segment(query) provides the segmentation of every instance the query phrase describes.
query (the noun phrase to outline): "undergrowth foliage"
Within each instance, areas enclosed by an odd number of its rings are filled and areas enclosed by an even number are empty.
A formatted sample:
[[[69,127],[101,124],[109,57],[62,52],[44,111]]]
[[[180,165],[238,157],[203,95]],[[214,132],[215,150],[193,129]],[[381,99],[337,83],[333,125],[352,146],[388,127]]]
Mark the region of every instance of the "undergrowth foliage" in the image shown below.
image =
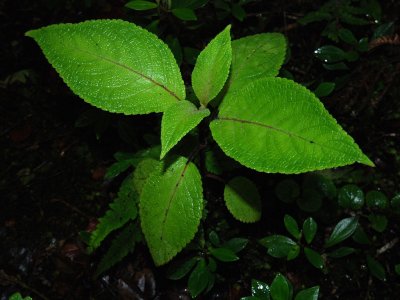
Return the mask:
[[[139,235],[139,224],[156,266],[166,264],[194,238],[202,218],[204,207],[202,180],[200,155],[213,139],[225,154],[246,167],[262,172],[291,174],[342,166],[357,162],[372,166],[374,165],[324,107],[315,95],[303,86],[287,79],[276,77],[285,58],[286,44],[284,36],[278,33],[263,33],[231,41],[230,25],[212,39],[198,57],[190,80],[197,100],[187,101],[186,89],[178,66],[168,46],[154,35],[134,24],[119,20],[94,20],[81,23],[52,25],[25,33],[38,43],[47,58],[73,92],[89,103],[106,111],[131,115],[137,114],[162,113],[161,132],[161,146],[135,154],[120,156],[106,175],[111,178],[132,167],[136,169],[123,182],[117,197],[89,239],[89,249],[94,251],[111,231],[124,227],[97,270],[102,272],[133,249],[135,235]],[[226,183],[224,195],[227,207],[235,218],[244,222],[255,222],[261,218],[261,200],[255,185],[248,178],[238,177]],[[182,153],[174,150],[175,146],[200,124],[209,127],[212,135]]]

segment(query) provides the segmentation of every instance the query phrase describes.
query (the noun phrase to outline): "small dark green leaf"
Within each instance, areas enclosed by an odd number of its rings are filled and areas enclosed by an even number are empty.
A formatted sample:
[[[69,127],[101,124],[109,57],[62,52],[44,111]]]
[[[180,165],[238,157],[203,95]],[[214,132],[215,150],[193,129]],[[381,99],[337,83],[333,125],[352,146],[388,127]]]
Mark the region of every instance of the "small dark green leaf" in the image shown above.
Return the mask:
[[[351,45],[356,45],[358,42],[356,38],[353,33],[349,29],[343,28],[342,27],[339,31],[339,38],[346,43],[350,44]]]
[[[343,186],[339,191],[338,198],[338,203],[341,207],[348,208],[353,210],[357,210],[362,208],[364,204],[364,193],[358,186],[351,184]]]
[[[298,21],[301,25],[306,25],[310,23],[322,21],[327,21],[331,19],[332,17],[332,15],[330,13],[318,10],[318,11],[311,12],[307,14],[302,18]]]
[[[216,258],[221,261],[226,262],[230,262],[238,260],[239,258],[233,251],[227,248],[223,248],[221,247],[219,248],[214,248],[210,249],[210,253]]]
[[[296,239],[300,239],[301,235],[298,225],[295,219],[289,215],[287,213],[284,217],[284,224],[288,232]]]
[[[197,17],[195,13],[192,9],[188,8],[176,8],[171,10],[172,14],[178,18],[184,21],[192,21],[197,20]]]
[[[248,242],[248,239],[242,238],[232,238],[223,244],[222,247],[229,249],[235,253],[237,253],[244,249],[246,246]]]
[[[343,219],[342,220],[338,222],[329,238],[328,239],[325,244],[325,247],[330,247],[339,243],[346,239],[352,235],[356,229],[358,225],[358,218],[356,217],[351,217]]]
[[[331,82],[323,82],[318,85],[314,92],[317,97],[322,98],[320,97],[325,97],[332,93],[335,87],[335,83]]]
[[[110,179],[114,178],[122,173],[132,166],[131,160],[121,160],[123,161],[118,161],[114,163],[108,168],[104,177],[106,179]]]
[[[183,58],[183,53],[182,48],[178,39],[169,35],[166,39],[165,41],[173,53],[178,65],[181,65]]]
[[[209,238],[210,242],[214,245],[212,246],[219,247],[221,243],[218,235],[213,229],[209,234]]]
[[[197,9],[205,5],[208,1],[209,0],[172,0],[172,8],[186,8]]]
[[[193,268],[196,263],[199,259],[196,257],[189,258],[191,259],[186,260],[182,263],[178,264],[173,264],[168,268],[166,277],[169,279],[174,280],[178,280],[186,276]]]
[[[304,237],[307,243],[310,244],[314,238],[317,231],[317,224],[313,218],[311,217],[310,217],[304,221],[303,226],[303,231]]]
[[[208,260],[208,265],[207,267],[210,272],[215,272],[217,268],[217,264],[215,260],[216,259],[214,259],[211,257],[209,257]]]
[[[400,194],[398,194],[394,196],[391,200],[391,206],[395,211],[400,212]]]
[[[380,26],[376,28],[372,36],[372,39],[376,39],[383,36],[389,35],[393,33],[394,26],[394,22],[390,22],[382,24]]]
[[[291,291],[289,284],[287,280],[282,274],[278,273],[275,278],[271,284],[270,289],[270,293],[273,300],[289,300],[291,299],[290,294],[290,289]]]
[[[346,59],[346,52],[339,48],[335,46],[329,45],[325,46],[323,46],[315,50],[314,53],[316,57],[326,63],[334,63],[342,61]]]
[[[396,264],[398,265],[395,265],[395,271],[397,275],[400,275],[400,264]]]
[[[317,252],[307,247],[305,247],[304,250],[305,255],[308,261],[315,267],[319,269],[323,269],[324,265],[324,261],[321,255]]]
[[[140,0],[134,0],[129,2],[124,6],[131,9],[140,11],[153,9],[156,8],[157,8],[157,4],[153,2]]]
[[[340,62],[340,63],[327,64],[323,64],[323,67],[327,70],[333,71],[336,70],[348,70],[349,68],[344,62]]]
[[[369,208],[378,209],[384,209],[386,208],[388,204],[388,200],[385,194],[379,191],[371,191],[366,194],[366,203]]]
[[[356,49],[360,52],[367,52],[368,50],[369,44],[368,46],[369,42],[369,41],[367,37],[363,37],[365,38],[361,38],[358,42],[358,45],[356,45]]]
[[[297,258],[300,253],[300,249],[301,249],[299,245],[297,245],[293,247],[289,252],[286,259],[287,259],[287,261],[293,260],[293,259]]]
[[[188,288],[191,295],[194,299],[196,297],[207,288],[209,281],[211,277],[211,273],[209,271],[206,266],[206,263],[204,259],[201,259],[197,264],[195,268],[190,275],[188,281]]]
[[[317,190],[313,188],[307,188],[303,190],[302,195],[301,197],[297,199],[297,204],[302,211],[309,212],[309,213],[318,211],[321,208],[323,195]]]
[[[259,240],[260,244],[267,248],[268,250],[268,254],[269,254],[274,257],[279,258],[287,257],[290,252],[291,252],[293,248],[298,246],[296,242],[295,242],[291,239],[285,236],[279,235],[272,235]]]
[[[246,12],[245,11],[242,7],[241,5],[237,4],[232,4],[232,6],[231,11],[233,16],[237,19],[242,22],[246,16]]]
[[[371,244],[371,243],[368,237],[365,232],[361,226],[358,226],[352,237],[352,239],[356,242],[360,244],[367,245]]]
[[[275,189],[275,193],[279,200],[286,203],[290,203],[294,201],[300,194],[300,188],[298,184],[294,180],[290,179],[286,179],[281,181],[276,185]]]
[[[380,233],[382,233],[386,229],[388,224],[388,220],[386,216],[382,215],[377,215],[371,214],[367,217],[370,222],[372,228],[376,231]]]
[[[328,256],[334,258],[341,258],[349,255],[355,252],[356,250],[356,249],[349,247],[341,247],[329,253]]]
[[[386,272],[382,264],[378,261],[369,255],[367,257],[367,265],[370,272],[373,276],[382,281],[386,281]]]
[[[270,287],[266,283],[256,280],[253,279],[251,282],[251,290],[252,296],[253,296],[260,300],[270,300]]]
[[[295,300],[317,300],[319,295],[319,286],[315,286],[301,291],[296,295]]]

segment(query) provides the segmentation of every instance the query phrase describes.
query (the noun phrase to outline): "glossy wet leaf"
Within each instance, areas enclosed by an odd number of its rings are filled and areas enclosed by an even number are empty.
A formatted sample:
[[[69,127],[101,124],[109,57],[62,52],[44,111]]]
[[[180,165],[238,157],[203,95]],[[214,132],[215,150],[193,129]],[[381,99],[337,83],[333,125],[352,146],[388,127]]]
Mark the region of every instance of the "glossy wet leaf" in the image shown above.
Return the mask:
[[[323,46],[315,50],[314,53],[316,57],[326,63],[336,63],[342,61],[346,59],[346,52],[339,48],[335,46],[327,45],[328,46]]]
[[[263,282],[256,280],[253,279],[251,282],[251,292],[252,296],[257,297],[257,299],[264,300],[270,300],[270,289],[269,285]]]
[[[140,213],[142,229],[148,245],[151,254],[156,265],[160,265],[164,264],[170,260],[188,244],[193,238],[198,228],[202,214],[203,206],[203,200],[201,178],[196,166],[183,157],[178,157],[162,174],[154,173],[148,178],[141,195],[140,202]]]
[[[162,118],[161,129],[161,142],[162,148],[160,156],[161,160],[173,146],[174,147],[190,130],[191,130],[197,126],[201,121],[203,119],[209,115],[210,111],[207,109],[197,109],[195,105],[188,101],[180,101],[174,104],[173,104],[165,110]]]
[[[248,243],[249,240],[244,238],[233,238],[229,240],[222,245],[224,248],[228,248],[229,249],[235,253],[237,253],[244,249]]]
[[[275,193],[279,200],[286,203],[290,203],[294,201],[299,197],[300,193],[300,188],[297,182],[291,179],[284,179],[277,184],[275,188]]]
[[[228,209],[234,217],[240,221],[247,223],[257,222],[261,217],[261,202],[259,193],[255,184],[247,178],[238,176],[229,181],[224,190],[224,198],[226,205]]]
[[[294,300],[317,300],[319,295],[319,286],[315,286],[307,289],[301,290],[296,296]]]
[[[215,98],[222,89],[227,79],[230,69],[232,58],[232,52],[230,32],[231,25],[229,25],[209,43],[203,51],[198,55],[192,75],[192,86],[195,93],[203,106],[207,106],[210,101]]]
[[[366,195],[366,203],[369,208],[380,209],[384,209],[387,207],[388,203],[388,199],[385,194],[379,191],[369,191]]]
[[[279,78],[270,77],[256,81],[233,93],[228,93],[221,104],[218,117],[210,124],[213,137],[225,153],[247,167],[264,172],[297,173],[346,165],[356,162],[373,165],[371,161],[363,154],[350,136],[346,134],[333,117],[326,111],[321,103],[312,93],[302,86],[290,80]]]
[[[381,263],[371,256],[369,255],[367,255],[367,265],[371,275],[378,279],[382,281],[386,281],[386,273],[385,269]]]
[[[348,208],[353,210],[357,210],[362,208],[364,204],[364,193],[358,186],[351,184],[343,186],[339,191],[338,196],[338,203],[341,207]]]
[[[211,254],[212,255],[217,259],[224,262],[230,262],[238,260],[240,258],[230,249],[222,247],[221,247],[219,248],[213,248],[209,250]]]
[[[289,284],[287,280],[282,274],[278,273],[271,284],[270,289],[270,293],[273,300],[290,300],[291,298],[290,288]]]
[[[207,268],[206,263],[204,259],[201,259],[197,264],[196,266],[190,275],[188,281],[188,288],[191,295],[194,299],[196,297],[207,288],[208,285],[212,275],[211,274]]]
[[[300,239],[301,235],[297,222],[294,218],[287,214],[284,217],[284,223],[285,227],[290,234],[296,239]]]
[[[376,231],[380,233],[382,233],[386,229],[388,224],[388,220],[386,216],[384,215],[380,215],[370,214],[369,216],[368,214],[368,219],[370,222],[372,228]]]
[[[335,83],[333,82],[323,82],[318,85],[314,92],[317,97],[325,97],[331,94],[332,92],[335,88]]]
[[[351,247],[341,247],[329,253],[328,254],[329,257],[336,258],[341,258],[346,256],[351,255],[351,254],[356,252],[356,249],[355,249]]]
[[[319,269],[323,269],[324,265],[324,261],[321,255],[317,252],[307,247],[305,247],[304,250],[305,255],[308,261],[315,267]]]
[[[304,237],[307,243],[310,244],[313,240],[317,231],[317,224],[313,218],[311,217],[310,217],[306,219],[303,224],[303,231]]]
[[[243,38],[232,41],[232,61],[231,72],[228,84],[229,88],[229,92],[242,88],[248,84],[253,82],[258,79],[266,77],[276,76],[284,60],[286,51],[286,41],[284,36],[279,33],[264,33],[245,37]]]
[[[192,21],[197,20],[197,17],[193,9],[187,8],[176,8],[171,10],[172,14],[178,18],[184,21]]]
[[[259,240],[259,243],[268,249],[268,254],[269,254],[274,257],[279,258],[287,257],[290,252],[295,248],[297,247],[297,243],[291,239],[285,236],[281,235],[272,235]]]
[[[174,264],[170,267],[168,268],[166,277],[169,279],[173,280],[177,280],[181,279],[187,275],[193,268],[199,260],[196,256],[186,260],[182,263],[178,264]]]
[[[27,32],[26,35],[33,38],[40,46],[48,60],[57,71],[71,90],[87,102],[106,111],[128,114],[141,114],[164,111],[169,105],[185,98],[185,87],[178,67],[172,53],[165,43],[144,29],[126,21],[118,20],[93,20],[75,24],[66,24],[52,25]]]
[[[153,2],[140,0],[132,0],[134,1],[129,1],[126,5],[125,3],[125,7],[135,10],[141,11],[146,10],[157,8],[157,4]]]
[[[325,247],[330,247],[335,245],[343,241],[352,235],[357,228],[358,224],[358,218],[356,217],[351,217],[343,219],[342,220],[338,222],[333,231],[328,239],[325,244]]]

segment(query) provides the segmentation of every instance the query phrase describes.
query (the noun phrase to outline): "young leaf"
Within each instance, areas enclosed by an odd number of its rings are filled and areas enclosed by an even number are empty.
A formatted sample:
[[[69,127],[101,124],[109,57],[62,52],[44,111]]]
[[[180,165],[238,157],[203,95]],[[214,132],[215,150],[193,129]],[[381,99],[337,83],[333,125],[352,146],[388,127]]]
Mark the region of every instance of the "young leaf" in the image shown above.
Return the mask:
[[[253,279],[251,282],[251,290],[252,296],[257,297],[257,299],[262,300],[270,300],[270,287],[266,283],[256,280]]]
[[[282,274],[278,273],[275,278],[271,284],[270,289],[271,296],[273,300],[289,300],[291,299],[290,290],[290,286],[287,280]]]
[[[43,51],[46,57],[73,92],[92,105],[107,111],[128,114],[141,114],[164,111],[169,105],[185,98],[185,88],[180,71],[170,50],[166,45],[154,35],[142,28],[122,20],[95,20],[74,24],[66,24],[52,25],[36,30],[28,31],[26,35],[35,39]]]
[[[367,255],[367,265],[370,272],[374,277],[382,281],[386,281],[386,272],[382,264],[378,261],[369,255]]]
[[[195,93],[203,106],[207,106],[210,101],[216,97],[223,87],[228,76],[232,58],[232,53],[230,31],[231,26],[229,25],[209,43],[203,51],[198,56],[192,75],[192,86]]]
[[[203,291],[206,289],[209,283],[212,274],[211,274],[207,268],[206,263],[204,259],[200,259],[202,260],[199,260],[196,266],[192,272],[189,277],[188,284],[188,288],[192,297],[195,298]]]
[[[229,86],[228,93],[242,88],[248,84],[258,79],[266,77],[272,77],[277,75],[280,68],[284,61],[286,50],[286,41],[284,36],[279,33],[265,33],[261,34],[257,34],[232,41],[232,60],[231,73],[228,84]]]
[[[319,286],[315,286],[301,291],[296,295],[295,300],[317,300],[319,295]]]
[[[131,1],[126,4],[125,3],[125,7],[135,10],[141,11],[146,10],[157,8],[157,4],[153,2],[141,0],[135,0]]]
[[[323,269],[324,265],[324,261],[321,255],[317,252],[307,247],[305,247],[304,250],[305,255],[308,261],[315,267],[319,269]]]
[[[132,179],[132,174],[123,181],[120,187],[117,198],[110,204],[110,208],[105,214],[102,218],[100,218],[95,230],[91,233],[89,244],[89,251],[92,251],[98,247],[108,234],[114,230],[119,228],[126,224],[130,220],[134,220],[137,215],[136,200],[137,196],[133,188]]]
[[[210,253],[217,259],[224,262],[230,262],[238,260],[239,258],[233,251],[227,248],[219,247],[221,248],[214,248],[210,249]]]
[[[259,194],[257,188],[253,182],[248,179],[244,177],[236,177],[229,181],[224,190],[224,198],[226,205],[228,209],[232,214],[235,218],[242,222],[249,223],[258,221],[261,217],[261,202]]]
[[[125,227],[122,231],[113,241],[110,247],[106,253],[101,260],[96,270],[96,277],[102,273],[107,270],[120,261],[130,252],[132,252],[135,246],[135,240],[134,236],[138,230],[135,223],[131,223]]]
[[[301,235],[297,222],[294,218],[287,214],[285,214],[284,219],[284,224],[289,233],[295,238],[298,239],[300,239]]]
[[[206,117],[210,114],[210,110],[202,108],[197,109],[194,104],[188,101],[179,101],[166,109],[164,113],[162,118],[161,129],[161,142],[162,148],[160,156],[160,159],[162,159],[170,149],[176,145],[189,131],[195,127]]]
[[[308,245],[309,244],[310,244],[314,238],[317,231],[317,224],[313,218],[311,217],[310,217],[306,219],[303,224],[303,231],[304,237]]]
[[[358,162],[373,166],[372,162],[361,151],[350,136],[346,134],[336,121],[325,109],[321,103],[312,93],[302,86],[287,79],[270,77],[262,79],[250,84],[234,93],[228,93],[221,104],[218,118],[210,123],[213,137],[225,153],[247,167],[264,172],[297,173],[336,167]]]
[[[356,217],[350,217],[348,218],[342,219],[342,220],[338,222],[330,236],[326,242],[325,245],[326,248],[330,247],[339,243],[351,236],[357,228],[358,226],[358,218]]]
[[[145,237],[151,254],[157,266],[164,264],[170,260],[192,240],[198,228],[202,214],[203,206],[203,200],[201,178],[196,166],[183,157],[178,157],[167,169],[163,174],[153,173],[147,181],[143,188],[140,200],[140,213],[142,228]]]
[[[285,236],[279,235],[272,235],[259,240],[260,244],[268,249],[268,254],[276,258],[280,258],[287,257],[290,252],[298,246],[296,242],[295,242],[291,239]]]

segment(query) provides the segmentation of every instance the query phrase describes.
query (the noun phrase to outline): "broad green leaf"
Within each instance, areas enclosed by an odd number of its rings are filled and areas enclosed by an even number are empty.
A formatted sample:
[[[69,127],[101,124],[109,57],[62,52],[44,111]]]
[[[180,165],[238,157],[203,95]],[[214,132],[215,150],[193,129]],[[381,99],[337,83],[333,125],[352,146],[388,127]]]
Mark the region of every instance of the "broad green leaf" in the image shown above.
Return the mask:
[[[266,77],[272,77],[277,75],[281,66],[284,61],[286,50],[286,41],[284,36],[279,33],[264,33],[245,37],[243,38],[232,41],[232,64],[230,77],[228,83],[229,87],[228,91],[231,92],[242,88],[248,84],[258,79]]]
[[[203,206],[203,200],[201,178],[196,166],[183,157],[178,157],[167,169],[163,174],[154,173],[148,179],[142,191],[140,202],[140,213],[142,228],[148,247],[156,265],[160,265],[164,264],[170,260],[188,244],[193,238],[198,228],[202,214]]]
[[[260,244],[268,249],[268,254],[276,258],[280,258],[287,257],[291,251],[297,247],[298,246],[296,242],[295,242],[291,239],[285,236],[281,235],[272,235],[259,240]]]
[[[342,220],[338,222],[333,231],[328,239],[325,244],[325,247],[330,247],[339,243],[351,236],[354,233],[358,226],[358,218],[356,217],[350,217],[348,218],[342,219]]]
[[[133,173],[133,184],[134,188],[138,195],[140,195],[144,186],[146,182],[149,177],[154,172],[158,172],[160,171],[162,167],[162,163],[159,161],[155,159],[151,158],[143,158],[138,164],[134,172]]]
[[[315,286],[301,291],[296,295],[295,300],[317,300],[319,295],[319,286]]]
[[[370,272],[374,277],[382,281],[386,281],[386,273],[385,269],[381,263],[369,255],[367,255],[367,265]]]
[[[96,277],[102,273],[110,268],[114,265],[122,260],[128,253],[133,251],[135,246],[135,234],[138,234],[138,230],[135,223],[131,223],[125,227],[122,231],[113,241],[110,247],[106,253],[101,260],[96,270]]]
[[[193,268],[198,261],[199,259],[196,257],[189,258],[191,259],[186,260],[178,265],[176,264],[172,265],[167,271],[167,273],[166,277],[169,279],[173,280],[177,280],[181,279],[189,273]]]
[[[116,199],[109,205],[111,207],[107,211],[103,217],[99,218],[99,222],[90,237],[89,246],[89,251],[92,251],[98,247],[108,234],[114,230],[119,228],[126,224],[130,220],[134,220],[137,215],[136,200],[137,196],[134,190],[133,184],[132,175],[130,175],[122,182]]]
[[[157,4],[153,2],[141,0],[135,0],[131,1],[126,4],[125,3],[125,7],[135,10],[141,11],[146,10],[157,8]]]
[[[193,298],[196,298],[200,293],[206,289],[208,285],[212,275],[208,269],[207,268],[206,263],[204,259],[200,259],[202,260],[199,260],[196,266],[190,275],[188,281],[188,288],[190,293]]]
[[[290,80],[270,77],[259,80],[233,93],[228,93],[221,104],[218,117],[210,124],[213,137],[225,153],[247,167],[264,172],[297,173],[341,166],[358,162],[373,166],[372,162],[361,151],[350,136],[338,125],[336,121],[325,109],[321,103],[312,93],[302,86]]]
[[[369,208],[380,209],[385,209],[388,205],[389,201],[385,194],[379,191],[369,191],[366,195],[366,203]]]
[[[253,182],[248,179],[244,177],[238,176],[229,181],[224,190],[224,198],[226,205],[228,209],[235,218],[242,222],[249,223],[258,221],[261,217],[261,203],[260,196],[258,192],[257,188]]]
[[[172,14],[176,16],[178,18],[185,21],[192,21],[197,20],[197,17],[193,9],[187,8],[176,8],[171,10]]]
[[[257,299],[262,300],[270,300],[270,287],[266,283],[256,280],[253,279],[251,282],[251,290],[252,296],[257,297]]]
[[[297,239],[300,239],[301,235],[297,222],[294,218],[287,214],[285,214],[284,219],[284,223],[285,227],[292,236]]]
[[[13,294],[7,299],[10,300],[31,300],[33,299],[29,296],[24,297],[19,293],[18,292]]]
[[[306,219],[303,224],[303,231],[304,237],[308,245],[309,244],[310,244],[314,238],[317,231],[317,224],[313,218],[311,217],[310,217]]]
[[[282,274],[278,273],[275,278],[271,284],[270,289],[270,293],[273,300],[289,300],[291,299],[290,290],[290,286],[287,280]]]
[[[339,190],[338,197],[338,203],[341,207],[353,209],[351,210],[358,210],[362,208],[364,204],[364,194],[362,190],[356,185],[352,184],[349,184],[344,186]]]
[[[26,35],[33,38],[40,46],[48,60],[57,71],[71,90],[90,104],[107,111],[128,114],[141,114],[164,111],[169,105],[185,98],[185,88],[180,71],[169,48],[153,34],[134,24],[120,20],[94,20],[75,24],[66,24],[52,25],[27,32]]]
[[[192,86],[195,93],[203,106],[207,106],[210,101],[215,98],[222,89],[227,79],[230,69],[232,57],[232,53],[230,31],[231,26],[229,25],[209,43],[203,51],[198,56],[192,75]]]
[[[161,149],[160,159],[162,159],[170,149],[176,145],[189,131],[197,126],[201,121],[211,113],[208,109],[204,108],[197,109],[194,104],[188,101],[179,101],[166,109],[164,113],[162,118],[161,129],[161,139],[162,151]]]
[[[213,248],[209,250],[212,255],[217,259],[224,262],[230,262],[238,260],[240,258],[230,249],[222,247],[218,248]]]
[[[323,269],[324,265],[324,261],[321,255],[317,252],[307,247],[305,247],[304,250],[305,255],[308,261],[315,267],[319,269]]]

